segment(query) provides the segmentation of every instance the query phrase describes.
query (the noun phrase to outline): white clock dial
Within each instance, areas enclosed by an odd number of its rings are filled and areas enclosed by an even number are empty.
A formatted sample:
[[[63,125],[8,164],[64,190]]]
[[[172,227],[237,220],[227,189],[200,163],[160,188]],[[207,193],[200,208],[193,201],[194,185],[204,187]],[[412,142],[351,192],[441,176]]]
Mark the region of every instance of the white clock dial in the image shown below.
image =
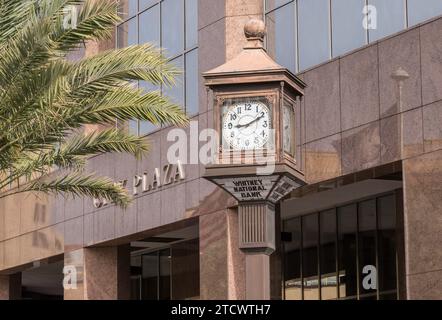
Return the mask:
[[[235,150],[250,150],[263,148],[269,140],[271,125],[270,109],[261,101],[251,101],[240,102],[228,106],[223,118],[222,128],[224,141],[231,148]]]

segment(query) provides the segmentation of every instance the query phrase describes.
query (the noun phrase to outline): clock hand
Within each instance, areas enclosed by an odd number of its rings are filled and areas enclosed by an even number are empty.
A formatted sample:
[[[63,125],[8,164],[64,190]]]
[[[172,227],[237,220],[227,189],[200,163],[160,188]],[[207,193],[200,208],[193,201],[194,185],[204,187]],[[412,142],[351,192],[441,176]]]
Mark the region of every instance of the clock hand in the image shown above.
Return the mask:
[[[248,127],[252,124],[258,121],[265,116],[263,115],[258,117],[257,117],[253,120],[247,124],[241,125],[236,125],[235,127],[237,128]]]

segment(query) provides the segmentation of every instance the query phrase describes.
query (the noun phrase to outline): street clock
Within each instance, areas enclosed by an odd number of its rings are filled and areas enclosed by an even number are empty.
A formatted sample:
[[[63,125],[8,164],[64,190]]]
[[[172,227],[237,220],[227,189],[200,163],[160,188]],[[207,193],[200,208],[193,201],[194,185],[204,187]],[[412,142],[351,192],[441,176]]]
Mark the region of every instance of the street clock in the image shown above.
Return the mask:
[[[270,256],[276,249],[277,216],[275,205],[292,191],[306,184],[300,163],[301,155],[296,152],[296,147],[300,142],[296,125],[301,122],[297,118],[300,99],[304,94],[305,83],[288,70],[275,62],[267,53],[263,46],[265,34],[265,25],[263,21],[253,19],[249,21],[244,28],[247,44],[239,55],[222,65],[203,74],[207,88],[212,94],[214,128],[219,134],[219,147],[212,163],[206,166],[204,177],[225,190],[238,201],[238,212],[239,248],[245,253],[246,273],[253,275],[253,281],[246,281],[246,298],[253,297],[257,287],[266,288],[265,298],[270,297]]]
[[[259,20],[250,20],[244,28],[247,44],[239,55],[226,63],[203,74],[206,86],[213,92],[214,125],[219,135],[219,150],[212,163],[206,167],[205,178],[220,186],[238,200],[240,228],[240,247],[245,250],[260,250],[270,254],[275,248],[275,237],[274,233],[275,221],[274,205],[290,192],[306,183],[299,162],[300,155],[296,151],[297,138],[296,133],[296,110],[299,106],[299,99],[304,95],[305,83],[289,71],[276,63],[267,53],[263,46],[265,34],[265,23]]]

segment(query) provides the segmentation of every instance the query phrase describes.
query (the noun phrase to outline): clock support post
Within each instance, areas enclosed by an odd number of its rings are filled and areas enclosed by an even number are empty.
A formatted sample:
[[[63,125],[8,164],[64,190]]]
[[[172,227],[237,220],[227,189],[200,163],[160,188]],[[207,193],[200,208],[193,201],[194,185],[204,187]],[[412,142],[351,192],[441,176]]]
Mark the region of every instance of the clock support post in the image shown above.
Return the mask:
[[[214,110],[214,126],[220,137],[220,147],[211,164],[206,166],[204,177],[226,191],[237,200],[237,208],[239,224],[239,247],[245,255],[245,299],[265,300],[271,298],[271,256],[277,248],[279,219],[275,210],[277,203],[295,189],[306,184],[301,166],[297,160],[302,156],[296,153],[295,118],[298,98],[303,96],[305,83],[288,70],[275,62],[264,49],[265,25],[261,20],[251,19],[244,28],[247,44],[238,56],[218,67],[203,74],[206,86],[213,92]],[[272,170],[263,170],[264,167]]]

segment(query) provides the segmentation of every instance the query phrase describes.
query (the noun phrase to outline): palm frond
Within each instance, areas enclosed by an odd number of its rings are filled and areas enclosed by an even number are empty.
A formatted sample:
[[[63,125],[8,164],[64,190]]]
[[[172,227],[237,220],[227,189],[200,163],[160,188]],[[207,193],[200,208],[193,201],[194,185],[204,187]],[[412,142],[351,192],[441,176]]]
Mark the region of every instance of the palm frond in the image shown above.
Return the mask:
[[[160,49],[150,44],[131,46],[126,48],[106,51],[74,62],[66,59],[68,54],[86,42],[99,41],[113,34],[115,25],[120,19],[117,12],[117,0],[0,0],[0,190],[17,181],[30,181],[27,185],[14,192],[33,191],[100,197],[111,200],[124,208],[130,199],[121,187],[114,186],[111,180],[84,174],[83,169],[88,158],[94,155],[111,152],[125,152],[138,157],[149,149],[146,141],[115,128],[88,134],[81,133],[84,125],[97,124],[111,127],[116,120],[123,121],[134,119],[152,122],[157,125],[186,125],[188,120],[182,108],[157,92],[147,92],[134,88],[133,84],[139,81],[147,81],[155,85],[173,86],[180,71],[169,62]],[[65,13],[73,6],[78,10],[77,25],[70,29],[65,26]],[[64,176],[50,174],[55,170],[63,170]]]
[[[131,200],[124,188],[110,179],[103,177],[98,177],[92,174],[86,175],[78,173],[72,173],[47,181],[41,179],[34,181],[23,188],[20,192],[27,192],[34,191],[52,194],[65,193],[69,194],[75,197],[87,196],[93,198],[102,198],[114,203],[123,208],[127,207]]]

